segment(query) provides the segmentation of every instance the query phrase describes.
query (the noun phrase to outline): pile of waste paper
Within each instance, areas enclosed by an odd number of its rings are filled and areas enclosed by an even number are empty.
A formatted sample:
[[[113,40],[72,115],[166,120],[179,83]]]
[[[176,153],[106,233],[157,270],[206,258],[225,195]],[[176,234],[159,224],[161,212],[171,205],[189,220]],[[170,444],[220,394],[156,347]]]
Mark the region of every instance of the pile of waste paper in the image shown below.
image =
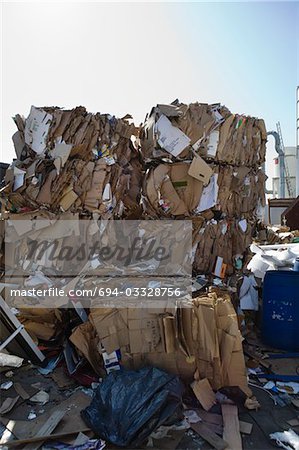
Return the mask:
[[[276,403],[291,404],[298,409],[298,377],[281,380],[265,360],[269,357],[254,336],[253,329],[247,329],[245,348],[241,332],[246,324],[246,313],[257,313],[264,271],[282,266],[291,269],[299,235],[296,231],[270,229],[260,223],[261,211],[265,203],[265,175],[263,171],[267,135],[263,120],[231,113],[225,106],[194,103],[187,105],[177,102],[154,107],[139,130],[132,124],[128,115],[121,119],[108,114],[90,114],[81,106],[68,111],[55,107],[32,108],[26,120],[18,114],[14,119],[18,129],[13,138],[17,157],[8,169],[1,190],[1,250],[0,317],[3,324],[1,333],[0,368],[5,377],[1,385],[4,400],[1,406],[0,445],[56,449],[102,450],[108,443],[122,447],[176,448],[182,440],[181,448],[201,448],[204,440],[215,448],[242,449],[242,435],[254,449],[256,441],[269,435],[278,442],[297,441],[296,431],[287,432],[273,422],[262,435],[257,425],[260,416],[252,416],[260,406],[259,395],[264,394]],[[158,243],[174,250],[175,257],[164,263],[153,259],[140,263],[120,259],[105,260],[101,245],[89,255],[83,252],[76,266],[68,256],[83,242],[83,248],[100,236],[102,246],[126,243],[130,247],[136,235],[145,236],[147,226]],[[168,293],[165,298],[143,298],[141,292],[161,292],[164,288]],[[264,244],[284,244],[280,249],[263,249]],[[105,303],[109,293],[119,290],[112,302]],[[185,292],[181,297],[170,296],[176,289]],[[184,238],[190,231],[190,249]],[[42,251],[30,253],[35,244]],[[83,290],[90,292],[86,301]]]
[[[245,253],[252,241],[260,206],[264,204],[264,174],[261,167],[265,159],[266,130],[263,120],[234,114],[219,104],[210,105],[197,103],[186,105],[175,102],[170,105],[159,105],[152,110],[139,130],[129,122],[130,116],[119,119],[107,114],[90,114],[81,106],[68,111],[55,107],[32,108],[26,120],[19,115],[14,118],[18,130],[13,137],[17,158],[7,170],[1,197],[4,222],[14,225],[6,228],[5,247],[6,283],[13,283],[15,269],[27,270],[26,287],[64,288],[68,292],[70,287],[92,287],[102,282],[93,265],[83,264],[72,280],[62,276],[71,264],[67,261],[48,266],[49,258],[44,258],[41,268],[33,257],[29,263],[27,256],[29,245],[38,235],[49,241],[49,231],[57,230],[57,222],[65,223],[58,234],[56,254],[63,244],[72,249],[85,231],[78,227],[74,229],[74,219],[98,219],[100,229],[101,220],[114,218],[137,219],[187,219],[193,223],[192,243],[193,275],[203,274],[223,280],[245,267]],[[237,319],[231,301],[231,295],[236,289],[228,290],[220,283],[226,291],[223,296],[214,292],[205,297],[206,309],[201,304],[201,291],[197,295],[197,300],[190,298],[187,308],[166,305],[164,310],[126,308],[122,309],[88,305],[86,314],[79,298],[55,299],[43,304],[44,312],[34,313],[34,306],[39,311],[34,295],[16,295],[10,303],[19,311],[19,318],[35,342],[57,338],[65,320],[56,309],[77,305],[77,314],[69,320],[73,325],[67,327],[68,348],[63,349],[70,372],[75,372],[83,355],[98,374],[106,373],[105,361],[113,359],[116,365],[136,368],[153,363],[157,366],[192,378],[197,369],[201,378],[207,378],[213,387],[237,384],[248,392]],[[210,312],[209,327],[203,327],[195,320],[202,320],[205,311]],[[216,317],[229,314],[232,324],[224,323]],[[229,354],[225,355],[223,338],[230,339]],[[213,340],[219,329],[225,331],[225,335],[219,331],[220,340]],[[193,335],[187,330],[192,323]],[[197,314],[199,307],[204,310]],[[204,340],[206,347],[201,347]]]
[[[136,213],[139,204],[142,169],[138,152],[134,147],[130,137],[138,132],[134,125],[129,123],[130,116],[120,119],[107,114],[89,114],[84,107],[78,107],[71,110],[64,110],[54,107],[37,108],[33,106],[26,120],[18,114],[14,119],[18,129],[13,138],[17,158],[6,172],[4,192],[6,200],[6,209],[19,213],[43,208],[58,214],[70,210],[74,211],[97,212],[102,218],[119,217]]]
[[[290,228],[286,226],[267,226],[262,223],[257,223],[257,234],[254,240],[255,243],[260,244],[266,245],[281,244],[288,244],[299,243],[299,229],[295,230],[290,230]]]
[[[265,183],[266,177],[261,167],[265,160],[267,134],[263,120],[231,113],[227,108],[217,104],[210,105],[197,103],[187,105],[176,102],[170,105],[158,105],[151,110],[140,132],[141,153],[146,164],[146,171],[143,187],[143,203],[145,211],[149,217],[161,218],[165,217],[178,218],[190,217],[194,225],[193,241],[195,273],[212,273],[223,278],[244,266],[244,254],[252,239],[257,218],[261,216],[261,209],[265,204]]]

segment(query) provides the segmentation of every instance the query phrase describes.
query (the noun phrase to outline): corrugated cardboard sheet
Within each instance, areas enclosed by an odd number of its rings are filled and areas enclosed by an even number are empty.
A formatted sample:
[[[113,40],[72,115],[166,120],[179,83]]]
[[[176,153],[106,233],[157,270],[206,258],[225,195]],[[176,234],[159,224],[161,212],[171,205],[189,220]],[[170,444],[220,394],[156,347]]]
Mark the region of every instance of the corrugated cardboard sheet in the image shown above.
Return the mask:
[[[6,173],[5,185],[3,191],[6,195],[8,208],[15,211],[24,208],[35,209],[42,207],[57,213],[65,211],[96,211],[106,218],[113,217],[120,217],[136,213],[139,208],[140,190],[142,170],[139,154],[131,140],[131,136],[137,133],[137,129],[125,119],[118,119],[107,114],[89,114],[84,107],[78,107],[68,111],[57,108],[37,108],[32,106],[30,114],[26,120],[19,115],[14,119],[19,131],[13,136],[17,157]]]
[[[239,386],[246,394],[251,395],[248,386],[242,346],[242,338],[238,326],[237,317],[228,292],[214,289],[210,293],[197,297],[189,307],[182,308],[178,307],[175,311],[168,311],[167,308],[157,310],[150,308],[107,309],[99,308],[91,310],[88,323],[79,327],[80,333],[86,336],[91,331],[88,324],[92,324],[101,345],[97,348],[110,353],[120,349],[121,355],[121,365],[128,368],[138,368],[148,365],[153,365],[162,369],[178,374],[188,381],[192,380],[195,374],[200,379],[206,378],[214,389],[218,389],[223,386]],[[84,349],[81,340],[75,339],[78,333],[77,328],[70,339],[91,362],[90,348]],[[99,365],[96,371],[101,372],[103,366]]]

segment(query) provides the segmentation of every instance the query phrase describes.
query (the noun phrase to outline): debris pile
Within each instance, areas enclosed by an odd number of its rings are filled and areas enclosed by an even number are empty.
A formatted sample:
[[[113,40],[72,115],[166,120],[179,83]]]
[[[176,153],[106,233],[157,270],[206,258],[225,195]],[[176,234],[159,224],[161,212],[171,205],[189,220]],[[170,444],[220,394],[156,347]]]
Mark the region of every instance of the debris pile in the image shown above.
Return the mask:
[[[130,137],[136,133],[136,128],[128,120],[130,116],[120,119],[107,114],[89,114],[84,107],[78,107],[71,110],[64,110],[54,107],[37,108],[33,106],[26,120],[18,114],[14,119],[18,129],[13,137],[17,158],[7,170],[5,180],[5,185],[2,190],[7,200],[6,208],[14,213],[42,208],[57,213],[68,211],[98,212],[102,218],[118,217],[133,214],[139,209],[140,189],[142,170],[138,154]]]
[[[266,245],[283,244],[290,244],[299,242],[299,229],[291,231],[289,227],[285,226],[279,226],[281,227],[273,226],[267,226],[262,223],[258,223],[257,230],[257,235],[253,242],[260,244]]]
[[[234,114],[219,104],[210,105],[197,103],[187,105],[176,102],[170,105],[158,105],[152,109],[143,126],[140,135],[141,151],[147,167],[143,188],[143,205],[148,216],[158,218],[191,218],[194,222],[194,273],[214,273],[223,278],[225,273],[230,274],[243,267],[245,251],[252,239],[255,224],[265,203],[264,185],[266,177],[261,167],[265,160],[267,134],[263,120]]]
[[[254,266],[262,272],[261,261],[272,269],[282,257],[290,266],[294,249],[268,253],[256,244],[284,244],[297,242],[299,233],[288,229],[270,230],[259,222],[264,201],[265,176],[262,170],[267,136],[263,120],[232,114],[225,106],[194,103],[187,106],[176,101],[170,105],[156,105],[139,130],[129,122],[130,116],[119,119],[107,114],[89,114],[82,106],[69,111],[55,107],[32,108],[26,120],[18,115],[14,118],[18,129],[13,138],[17,156],[7,172],[1,194],[2,212],[1,231],[5,270],[1,294],[7,301],[10,289],[23,279],[25,290],[13,295],[6,304],[0,297],[1,315],[7,319],[7,328],[14,337],[5,336],[5,348],[12,354],[0,353],[0,367],[8,379],[0,385],[6,399],[1,409],[5,430],[0,442],[56,449],[76,448],[102,450],[107,442],[120,446],[164,448],[177,446],[183,437],[188,441],[179,448],[202,447],[195,439],[202,438],[215,448],[242,448],[241,433],[250,436],[253,424],[239,419],[238,412],[250,415],[261,406],[254,395],[269,393],[279,402],[287,389],[294,407],[298,407],[298,382],[279,384],[280,378],[257,352],[259,345],[248,331],[244,356],[240,325],[244,326],[243,311],[258,311],[260,283],[248,269]],[[101,244],[119,245],[119,235],[130,246],[136,234],[144,235],[136,222],[152,224],[151,232],[159,244],[166,238],[166,247],[175,249],[175,257],[169,263],[144,262],[127,267],[122,258],[120,267],[114,260],[105,261],[98,248],[91,256],[84,255],[77,266],[67,258],[56,258],[64,248],[71,252],[82,238],[84,244],[101,236]],[[193,280],[192,296],[158,298],[154,288],[163,286],[164,279],[175,287]],[[46,244],[42,264],[37,257],[29,257],[30,246],[38,237]],[[169,222],[188,227],[164,236],[154,219],[165,225]],[[12,431],[10,420],[21,410],[27,423],[16,423]],[[118,289],[121,296],[107,303],[107,290]],[[154,298],[144,298],[139,293],[149,288],[155,292]],[[126,297],[123,292],[139,288],[138,296]],[[181,237],[191,231],[189,250]],[[54,240],[56,245],[51,258],[47,245]],[[87,289],[91,292],[87,303],[81,293]],[[192,261],[188,276],[184,265],[188,259]],[[28,289],[45,291],[40,297]],[[40,367],[21,365],[28,360]],[[283,442],[282,435],[272,435],[279,442]],[[56,290],[63,290],[64,296],[55,295]],[[279,430],[275,425],[265,434]],[[104,219],[138,219],[117,221]],[[9,224],[4,233],[3,222]]]
[[[207,378],[214,389],[218,389],[224,386],[239,386],[249,397],[252,393],[248,387],[242,345],[242,338],[238,326],[237,316],[228,293],[214,288],[210,293],[201,295],[193,300],[192,304],[187,307],[156,309],[148,307],[120,309],[104,309],[97,308],[91,309],[89,321],[93,326],[99,339],[96,351],[102,355],[106,371],[118,370],[122,367],[130,369],[138,369],[148,365],[157,367],[171,373],[179,374],[183,380],[191,381],[196,373],[199,379]],[[89,361],[90,357],[90,346],[82,346],[82,342],[88,342],[89,327],[88,322],[75,329],[70,339]],[[98,367],[97,373],[102,373],[102,368]]]

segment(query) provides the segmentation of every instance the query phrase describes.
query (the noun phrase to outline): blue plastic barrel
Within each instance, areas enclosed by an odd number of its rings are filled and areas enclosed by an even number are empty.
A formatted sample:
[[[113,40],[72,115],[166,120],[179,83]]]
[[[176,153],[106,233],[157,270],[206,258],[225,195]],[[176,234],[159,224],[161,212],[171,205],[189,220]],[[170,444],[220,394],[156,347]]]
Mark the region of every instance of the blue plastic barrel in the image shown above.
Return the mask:
[[[262,338],[263,342],[275,348],[291,351],[299,351],[299,272],[291,271],[267,271],[264,280],[263,298],[262,319]]]

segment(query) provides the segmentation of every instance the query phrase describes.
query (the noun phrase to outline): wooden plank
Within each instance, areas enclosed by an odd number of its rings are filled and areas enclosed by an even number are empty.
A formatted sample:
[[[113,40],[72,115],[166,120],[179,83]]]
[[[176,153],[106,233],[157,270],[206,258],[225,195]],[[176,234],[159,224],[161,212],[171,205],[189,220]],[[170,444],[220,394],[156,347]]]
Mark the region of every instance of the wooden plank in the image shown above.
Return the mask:
[[[233,405],[225,404],[221,404],[223,420],[224,427],[223,438],[228,444],[229,450],[242,450],[242,441],[240,432],[240,428],[238,416],[238,410],[237,406]]]
[[[202,422],[209,430],[218,435],[222,438],[223,434],[223,426],[215,424],[213,424],[206,422]]]
[[[222,426],[223,424],[223,420],[221,415],[213,413],[211,413],[201,410],[196,410],[197,413],[202,420],[210,424],[218,425]],[[240,432],[243,434],[251,434],[253,426],[251,423],[243,421],[239,421],[240,428]]]
[[[50,435],[55,428],[63,417],[65,413],[65,409],[61,409],[63,410],[54,411],[48,419],[41,427],[37,433],[34,437],[35,438],[46,436]],[[45,440],[46,439],[42,439],[42,441],[38,443],[34,444],[29,444],[24,447],[24,450],[37,450],[42,444]]]
[[[78,433],[77,429],[75,432],[73,429],[73,431],[62,433],[53,434],[41,436],[37,436],[30,438],[11,441],[6,442],[5,445],[7,447],[19,446],[19,445],[35,443],[39,443],[38,447],[44,442],[50,440],[54,440],[58,439],[75,434],[76,436]],[[85,433],[89,432],[90,430],[91,429],[87,428],[83,430],[80,430]],[[25,450],[26,446],[25,448],[22,450]]]
[[[267,369],[270,369],[272,365],[272,364],[266,361],[262,358],[261,358],[259,354],[255,353],[255,352],[250,350],[247,348],[244,349],[244,354],[245,354],[250,357],[256,361],[263,367]]]
[[[75,393],[59,404],[59,408],[65,410],[65,414],[63,418],[56,427],[55,432],[57,434],[72,432],[75,430],[78,432],[86,430],[86,425],[80,415],[80,411],[86,408],[90,403],[90,397],[82,392],[80,391]],[[57,405],[48,412],[30,421],[26,420],[22,421],[16,420],[13,427],[13,433],[17,439],[29,439],[35,436],[42,425],[46,422],[53,412],[57,410]],[[3,417],[0,419],[7,428],[10,420]]]
[[[16,382],[15,384],[14,382],[14,387],[18,395],[24,400],[26,400],[30,398],[30,396],[25,390],[20,383]]]
[[[197,413],[202,420],[209,423],[218,425],[222,425],[223,423],[222,416],[218,414],[212,413],[207,412],[202,410],[196,410]]]
[[[205,440],[214,448],[217,450],[223,450],[227,449],[228,445],[227,442],[218,436],[202,423],[200,422],[196,422],[198,423],[193,423],[191,424],[191,428]],[[232,450],[236,450],[238,449],[234,449]]]

